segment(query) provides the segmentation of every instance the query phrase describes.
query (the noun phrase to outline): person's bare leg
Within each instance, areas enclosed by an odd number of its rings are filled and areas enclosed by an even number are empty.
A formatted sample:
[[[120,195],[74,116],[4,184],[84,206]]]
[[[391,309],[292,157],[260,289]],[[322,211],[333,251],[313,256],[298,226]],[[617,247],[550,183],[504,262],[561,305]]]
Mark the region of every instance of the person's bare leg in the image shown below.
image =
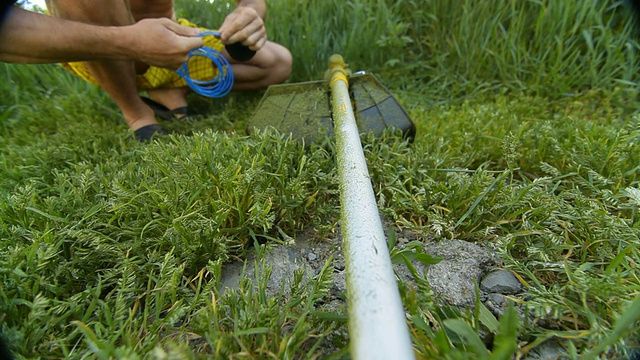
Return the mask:
[[[224,53],[225,57],[231,62],[234,75],[234,90],[252,90],[264,88],[270,85],[282,83],[289,77],[292,69],[292,56],[289,50],[285,47],[279,44],[268,41],[249,61],[240,63],[232,59],[226,51]]]
[[[134,63],[130,61],[96,61],[87,63],[87,67],[97,80],[104,91],[109,94],[121,110],[127,123],[132,130],[136,130],[144,126],[157,123],[153,111],[141,101],[136,84]],[[128,0],[102,0],[98,1],[84,0],[47,0],[47,6],[53,15],[67,19],[95,24],[120,26],[134,23],[134,19],[131,13]]]
[[[286,47],[268,40],[264,47],[259,50],[253,58],[246,62],[241,63],[234,61],[226,51],[222,52],[230,62],[234,73],[234,90],[251,90],[265,88],[270,85],[283,82],[289,77],[292,67],[292,55]],[[173,0],[130,0],[132,12],[136,21],[143,18],[158,17],[165,17],[175,20],[173,8]],[[186,95],[189,91],[188,87],[178,89],[160,89],[147,92],[149,96],[171,109],[187,106]]]
[[[234,83],[233,90],[253,90],[265,88],[270,85],[282,83],[289,77],[292,69],[292,56],[289,50],[285,47],[279,44],[268,41],[263,48],[258,51],[253,58],[246,62],[241,63],[233,60],[229,54],[224,49],[223,53],[232,65],[234,76]],[[160,89],[147,92],[150,97],[164,105],[170,109],[174,109],[187,106],[186,95],[190,89],[186,88],[177,88],[175,89]]]
[[[182,87],[180,88],[165,88],[161,89],[149,90],[147,92],[150,98],[160,103],[166,107],[171,110],[187,107],[188,105],[186,98],[187,93],[190,91],[188,87]],[[182,118],[188,114],[175,114],[176,118]]]
[[[231,63],[234,75],[234,83],[233,90],[254,90],[266,88],[270,85],[282,83],[289,77],[292,69],[292,56],[289,50],[285,47],[279,44],[268,41],[254,56],[253,58],[246,62],[238,62],[232,59],[230,55],[223,49],[223,54]],[[187,106],[186,95],[190,90],[187,88],[176,88],[174,89],[160,89],[147,92],[150,97],[164,105],[170,109],[174,109]]]
[[[174,4],[173,0],[130,0],[131,10],[133,17],[136,22],[142,19],[149,18],[168,18],[175,21],[174,8]],[[186,87],[182,88],[171,88],[148,90],[147,93],[152,99],[162,104],[171,110],[187,106],[186,95],[189,89]],[[147,67],[138,67],[138,73],[143,73]]]

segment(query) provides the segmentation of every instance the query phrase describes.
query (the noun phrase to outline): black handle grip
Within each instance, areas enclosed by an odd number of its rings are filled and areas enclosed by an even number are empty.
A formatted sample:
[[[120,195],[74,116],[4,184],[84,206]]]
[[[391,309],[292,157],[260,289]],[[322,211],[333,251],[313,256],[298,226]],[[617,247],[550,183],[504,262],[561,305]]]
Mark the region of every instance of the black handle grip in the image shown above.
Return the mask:
[[[230,56],[235,60],[241,62],[247,61],[251,59],[255,55],[256,51],[252,50],[248,47],[239,42],[231,44],[225,46],[225,47]]]

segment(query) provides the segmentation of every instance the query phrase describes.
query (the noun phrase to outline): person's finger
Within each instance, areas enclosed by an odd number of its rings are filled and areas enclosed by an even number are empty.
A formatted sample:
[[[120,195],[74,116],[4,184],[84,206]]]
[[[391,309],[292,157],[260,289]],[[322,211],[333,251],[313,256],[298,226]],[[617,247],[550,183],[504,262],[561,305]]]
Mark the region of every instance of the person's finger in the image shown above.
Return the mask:
[[[235,12],[228,15],[225,19],[222,24],[218,29],[221,35],[221,40],[225,43],[229,37],[241,29],[245,24],[240,21],[243,19],[239,19],[239,16]]]
[[[167,20],[164,24],[167,28],[176,33],[177,35],[191,37],[196,37],[200,34],[201,30],[197,28],[190,27],[184,26],[167,19]]]
[[[252,34],[244,41],[242,43],[247,46],[252,50],[257,51],[263,46],[266,41],[266,31],[259,31]]]
[[[256,44],[256,49],[252,49],[256,51],[257,51],[263,47],[265,45],[267,41],[267,37],[265,36],[261,38],[260,38],[258,42]]]
[[[255,10],[247,7],[239,7],[227,16],[218,30],[221,34],[221,38],[222,42],[227,44],[245,40],[248,36],[259,28],[264,26],[264,23],[262,19]],[[250,29],[248,33],[246,29]]]
[[[229,31],[228,28],[231,26],[229,25],[232,21],[232,19],[230,19],[230,16],[227,16],[222,24],[218,29],[218,31],[221,35],[221,38],[223,41],[226,40],[225,37]]]
[[[204,44],[203,39],[200,37],[184,37],[180,40],[185,47],[186,48],[190,50],[196,48],[202,47]]]
[[[250,23],[246,25],[241,29],[230,35],[226,40],[223,37],[222,41],[228,43],[243,42],[251,36],[256,33],[262,33],[267,31],[264,28],[264,24],[261,19],[256,19]]]

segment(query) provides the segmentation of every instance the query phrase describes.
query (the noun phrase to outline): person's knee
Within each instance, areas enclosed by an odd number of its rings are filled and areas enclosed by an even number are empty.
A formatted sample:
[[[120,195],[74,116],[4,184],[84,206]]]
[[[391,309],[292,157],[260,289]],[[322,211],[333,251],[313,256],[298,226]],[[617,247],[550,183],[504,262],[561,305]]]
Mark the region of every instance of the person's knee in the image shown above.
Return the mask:
[[[232,57],[231,60],[234,65],[234,74],[235,80],[234,89],[239,90],[253,90],[265,88],[271,85],[279,84],[288,79],[292,71],[292,64],[293,62],[291,52],[285,47],[276,43],[268,42],[252,59],[244,63],[233,62]],[[224,56],[230,57],[227,52]]]
[[[281,83],[288,79],[292,71],[293,62],[293,58],[291,53],[288,48],[278,44],[278,45],[274,47],[274,57],[275,59],[273,64],[271,78],[272,76],[272,82],[275,84]]]

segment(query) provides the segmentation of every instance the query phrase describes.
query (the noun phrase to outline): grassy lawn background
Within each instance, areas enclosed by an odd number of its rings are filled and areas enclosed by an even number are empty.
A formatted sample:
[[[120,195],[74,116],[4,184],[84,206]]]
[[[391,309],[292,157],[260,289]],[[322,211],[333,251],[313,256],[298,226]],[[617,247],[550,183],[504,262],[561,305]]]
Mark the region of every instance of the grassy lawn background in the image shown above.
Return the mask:
[[[471,357],[505,359],[524,354],[545,339],[557,339],[570,359],[625,358],[638,344],[638,275],[640,119],[637,115],[639,61],[636,28],[624,3],[609,1],[476,1],[283,0],[270,2],[269,37],[291,48],[295,59],[292,82],[322,79],[329,54],[341,53],[354,70],[374,71],[390,88],[418,125],[417,141],[410,145],[391,134],[379,139],[364,137],[367,159],[382,213],[398,225],[443,242],[453,238],[493,245],[505,263],[527,286],[519,305],[532,314],[523,322],[512,312],[497,320],[484,312],[436,306],[424,279],[413,289],[401,288],[417,355],[423,358],[464,359]],[[0,327],[16,353],[27,358],[348,358],[346,337],[331,336],[333,354],[322,353],[328,334],[345,334],[345,316],[319,311],[332,271],[328,268],[309,284],[294,280],[291,298],[269,298],[246,282],[236,291],[218,292],[221,265],[230,258],[242,258],[258,238],[270,244],[313,227],[319,242],[334,232],[338,214],[338,184],[331,148],[306,149],[278,134],[244,135],[244,127],[262,94],[233,94],[219,101],[191,98],[195,109],[204,115],[194,122],[168,125],[177,134],[167,141],[141,145],[132,140],[115,104],[104,94],[54,65],[24,66],[2,65],[0,88]],[[179,1],[180,13],[194,22],[215,27],[228,10],[227,2]],[[489,331],[497,335],[488,350],[476,334]]]

